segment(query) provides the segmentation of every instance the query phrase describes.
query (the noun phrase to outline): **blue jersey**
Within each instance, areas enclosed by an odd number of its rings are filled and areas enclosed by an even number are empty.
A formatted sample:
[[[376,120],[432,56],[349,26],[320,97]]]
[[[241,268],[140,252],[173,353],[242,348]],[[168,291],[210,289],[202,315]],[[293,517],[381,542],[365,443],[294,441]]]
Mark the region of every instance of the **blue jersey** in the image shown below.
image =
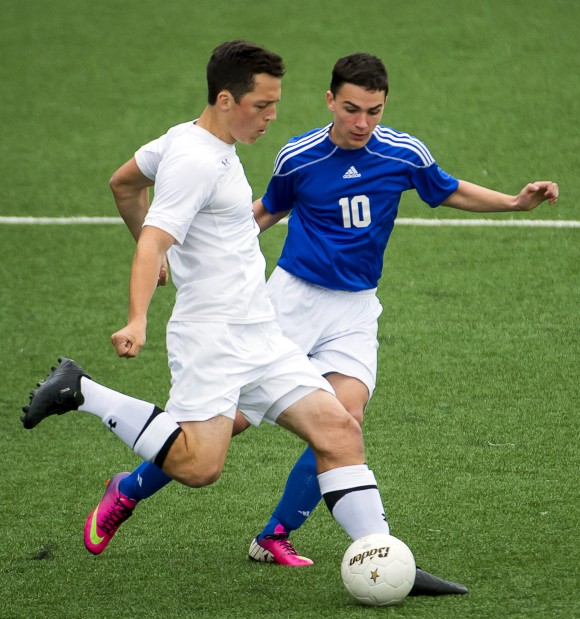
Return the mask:
[[[358,149],[341,149],[330,140],[329,134],[332,124],[292,139],[280,151],[276,159],[273,174],[263,199],[264,206],[271,213],[291,210],[286,241],[278,264],[286,271],[313,284],[334,290],[357,291],[376,288],[382,273],[383,257],[395,221],[402,192],[415,188],[423,200],[432,207],[438,206],[457,189],[458,181],[439,168],[426,146],[415,137],[378,125],[366,145]]]

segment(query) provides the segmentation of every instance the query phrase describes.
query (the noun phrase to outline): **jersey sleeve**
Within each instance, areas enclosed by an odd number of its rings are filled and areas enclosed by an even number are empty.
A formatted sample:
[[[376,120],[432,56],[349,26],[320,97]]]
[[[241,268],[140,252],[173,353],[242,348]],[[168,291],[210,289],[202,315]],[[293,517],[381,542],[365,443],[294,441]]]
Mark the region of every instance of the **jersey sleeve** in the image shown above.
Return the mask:
[[[141,171],[145,176],[154,181],[156,177],[158,168],[163,156],[166,146],[167,136],[164,135],[142,146],[135,154],[135,159],[138,166]]]
[[[293,175],[275,175],[271,177],[265,194],[262,199],[264,205],[268,212],[272,214],[289,210],[293,207],[295,195],[294,196]]]
[[[423,201],[433,208],[438,206],[448,198],[457,188],[459,183],[458,180],[446,172],[433,162],[430,166],[414,168],[411,174],[413,184],[419,195]]]
[[[161,229],[168,233],[181,245],[184,241],[193,219],[198,212],[209,200],[213,192],[216,181],[215,167],[207,161],[197,157],[181,155],[173,156],[169,154],[163,158],[158,168],[155,180],[155,195],[144,222],[144,226],[150,225]]]

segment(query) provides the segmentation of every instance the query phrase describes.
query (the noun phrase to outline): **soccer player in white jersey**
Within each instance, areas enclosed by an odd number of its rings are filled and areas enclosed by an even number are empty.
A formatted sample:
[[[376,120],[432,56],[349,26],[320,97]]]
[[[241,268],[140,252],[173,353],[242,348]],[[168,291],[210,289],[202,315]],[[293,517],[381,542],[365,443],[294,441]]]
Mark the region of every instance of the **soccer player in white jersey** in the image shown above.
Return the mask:
[[[120,357],[136,357],[145,343],[148,308],[167,254],[177,289],[176,301],[167,329],[167,344],[171,377],[170,397],[165,410],[112,390],[96,382],[73,360],[61,358],[60,364],[32,394],[21,419],[25,428],[32,428],[49,415],[78,410],[98,416],[109,429],[146,461],[154,462],[163,473],[193,488],[213,483],[221,473],[230,441],[237,407],[253,425],[265,419],[292,431],[309,443],[316,454],[319,484],[331,513],[352,539],[368,534],[389,531],[374,474],[366,467],[361,428],[333,395],[331,387],[293,342],[282,335],[265,287],[265,261],[258,247],[258,228],[252,214],[252,194],[233,144],[256,142],[275,118],[284,68],[281,57],[245,41],[232,41],[215,48],[207,67],[208,103],[198,119],[174,128],[139,151],[116,175],[118,202],[138,238],[130,279],[128,324],[111,336]],[[122,477],[115,476],[89,520],[84,542],[97,555],[107,543],[112,528],[135,504],[118,490]],[[155,198],[148,209],[148,186],[155,184]]]

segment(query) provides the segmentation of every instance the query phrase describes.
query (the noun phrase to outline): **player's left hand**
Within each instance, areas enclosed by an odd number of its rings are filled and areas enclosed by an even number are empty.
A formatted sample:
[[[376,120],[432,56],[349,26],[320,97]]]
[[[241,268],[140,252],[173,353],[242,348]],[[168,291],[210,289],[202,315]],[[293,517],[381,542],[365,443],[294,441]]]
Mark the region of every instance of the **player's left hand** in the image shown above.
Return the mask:
[[[516,201],[518,210],[525,211],[530,211],[537,207],[538,205],[547,200],[551,206],[558,200],[559,189],[557,184],[551,181],[537,181],[527,184],[520,192]]]

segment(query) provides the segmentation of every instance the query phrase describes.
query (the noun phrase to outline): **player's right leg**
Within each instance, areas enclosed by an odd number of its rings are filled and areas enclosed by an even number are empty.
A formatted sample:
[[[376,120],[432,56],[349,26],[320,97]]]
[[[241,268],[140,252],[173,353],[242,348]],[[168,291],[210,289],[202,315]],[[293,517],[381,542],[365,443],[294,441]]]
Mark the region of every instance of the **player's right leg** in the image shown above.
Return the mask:
[[[73,360],[61,357],[59,367],[53,367],[47,379],[31,392],[29,405],[23,407],[22,423],[27,430],[33,428],[50,415],[79,410],[95,414],[130,447],[144,457],[153,458],[160,465],[181,431],[178,425],[156,406],[113,391],[92,381],[88,373]],[[87,549],[94,554],[100,554],[106,547],[122,523],[130,517],[136,504],[135,500],[120,490],[120,485],[129,473],[119,473],[107,482],[107,488],[100,502],[87,519],[84,531],[84,542]],[[157,426],[160,430],[160,439],[139,443],[143,439],[147,439],[152,429]]]
[[[117,436],[146,461],[153,462],[169,476],[190,487],[200,487],[214,482],[221,472],[231,437],[235,407],[231,407],[229,417],[225,413],[203,418],[198,421],[184,420],[179,416],[172,415],[152,404],[112,390],[92,380],[80,366],[70,359],[61,358],[59,367],[54,368],[47,379],[31,392],[30,404],[22,408],[25,414],[21,418],[24,428],[31,429],[48,416],[77,410],[95,415]]]
[[[90,513],[86,521],[84,531],[84,544],[88,551],[96,555],[101,554],[105,549],[120,526],[124,522],[131,516],[137,502],[120,491],[119,486],[121,481],[127,477],[129,473],[124,472],[117,474],[107,481],[106,490],[101,500],[94,510]]]

